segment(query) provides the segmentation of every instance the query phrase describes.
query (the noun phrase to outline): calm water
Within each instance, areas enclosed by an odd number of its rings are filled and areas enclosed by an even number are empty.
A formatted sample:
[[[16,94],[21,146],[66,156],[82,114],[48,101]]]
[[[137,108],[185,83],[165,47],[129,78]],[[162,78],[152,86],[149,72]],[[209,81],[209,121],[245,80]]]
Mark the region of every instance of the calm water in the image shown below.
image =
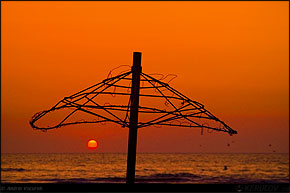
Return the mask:
[[[143,183],[289,183],[289,154],[149,154],[145,153],[137,155],[136,176],[136,181]],[[127,154],[119,154],[100,153],[96,154],[1,154],[1,175],[3,183],[102,183],[125,183]],[[223,170],[226,164],[228,170]]]

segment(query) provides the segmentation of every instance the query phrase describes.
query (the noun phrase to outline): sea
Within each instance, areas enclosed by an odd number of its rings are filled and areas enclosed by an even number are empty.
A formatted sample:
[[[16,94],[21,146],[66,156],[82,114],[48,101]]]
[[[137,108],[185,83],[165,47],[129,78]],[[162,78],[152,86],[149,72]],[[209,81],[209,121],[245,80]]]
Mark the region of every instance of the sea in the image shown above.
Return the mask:
[[[162,183],[185,184],[223,184],[234,183],[238,184],[261,183],[289,183],[289,154],[273,153],[261,153],[257,154],[235,153],[230,154],[210,153],[138,153],[136,159],[136,168],[135,177],[136,183]],[[65,153],[43,154],[1,154],[1,182],[4,183],[125,183],[127,163],[127,153]]]

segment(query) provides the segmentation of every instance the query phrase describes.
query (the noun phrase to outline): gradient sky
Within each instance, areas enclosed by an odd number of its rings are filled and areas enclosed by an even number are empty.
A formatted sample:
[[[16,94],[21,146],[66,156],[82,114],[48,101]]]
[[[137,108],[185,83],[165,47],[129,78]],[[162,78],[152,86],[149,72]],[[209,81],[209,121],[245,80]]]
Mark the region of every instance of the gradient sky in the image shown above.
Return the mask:
[[[142,52],[142,62],[143,72],[151,73],[175,74],[179,76],[169,84],[190,98],[203,104],[211,112],[239,132],[238,135],[232,136],[219,132],[201,134],[199,129],[173,128],[146,128],[138,130],[138,152],[273,152],[289,152],[289,1],[277,2],[238,2],[176,2],[172,1],[152,2],[56,2],[52,1],[28,2],[12,2],[1,2],[1,149],[3,153],[72,152],[92,152],[85,147],[88,139],[95,139],[100,143],[97,152],[127,152],[128,130],[115,124],[69,126],[46,132],[33,130],[28,123],[34,113],[51,107],[63,98],[105,79],[110,70],[120,65],[132,65],[133,52],[138,51]],[[226,143],[232,144],[229,148]]]

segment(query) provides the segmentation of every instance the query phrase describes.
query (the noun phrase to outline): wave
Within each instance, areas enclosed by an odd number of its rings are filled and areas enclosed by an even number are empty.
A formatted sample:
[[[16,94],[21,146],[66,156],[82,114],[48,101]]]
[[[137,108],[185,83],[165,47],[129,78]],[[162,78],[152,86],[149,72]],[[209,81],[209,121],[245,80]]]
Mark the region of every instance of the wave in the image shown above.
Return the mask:
[[[12,172],[13,171],[19,172],[28,171],[27,169],[19,168],[1,168],[1,171],[11,172],[10,171]]]
[[[122,183],[126,181],[125,178],[115,177],[109,177],[105,178],[100,177],[100,178],[89,179],[83,178],[77,178],[59,179],[55,178],[47,179],[21,179],[17,182],[30,182],[47,183]]]
[[[227,183],[236,184],[263,183],[285,183],[289,182],[289,178],[287,179],[256,179],[244,178],[241,176],[215,176],[197,175],[190,173],[159,173],[145,176],[140,176],[136,175],[135,180],[136,183],[195,183],[193,184],[200,183],[204,183],[223,184]],[[49,183],[125,183],[126,181],[125,177],[100,177],[98,178],[75,178],[59,179],[55,178],[37,179],[20,179],[16,182],[23,182],[28,183],[26,182]]]
[[[195,175],[191,173],[156,173],[158,174],[154,174],[147,176],[136,176],[136,182],[173,182],[192,182],[200,180],[203,177],[201,176]]]

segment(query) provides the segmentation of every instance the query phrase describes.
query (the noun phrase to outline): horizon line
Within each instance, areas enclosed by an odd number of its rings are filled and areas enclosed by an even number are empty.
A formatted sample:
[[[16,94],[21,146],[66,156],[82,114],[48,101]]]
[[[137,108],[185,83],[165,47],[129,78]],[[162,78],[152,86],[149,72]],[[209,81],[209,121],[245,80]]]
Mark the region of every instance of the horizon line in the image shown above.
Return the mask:
[[[138,154],[289,154],[289,152],[138,152],[140,153],[135,153]],[[4,152],[6,153],[1,152],[1,154],[127,154],[127,152],[45,152],[47,153],[43,152]]]

